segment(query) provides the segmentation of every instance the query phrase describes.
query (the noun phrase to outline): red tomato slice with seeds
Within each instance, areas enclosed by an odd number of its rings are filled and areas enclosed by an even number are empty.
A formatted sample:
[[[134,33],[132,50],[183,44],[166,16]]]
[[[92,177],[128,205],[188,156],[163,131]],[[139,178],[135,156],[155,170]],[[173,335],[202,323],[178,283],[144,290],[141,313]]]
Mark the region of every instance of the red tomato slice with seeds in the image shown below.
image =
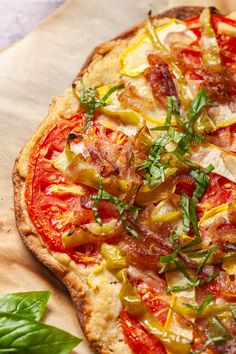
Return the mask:
[[[129,314],[124,310],[122,310],[120,315],[121,327],[124,334],[126,340],[132,351],[136,354],[165,354],[167,353],[163,344],[154,336],[148,333],[147,332],[137,319]]]

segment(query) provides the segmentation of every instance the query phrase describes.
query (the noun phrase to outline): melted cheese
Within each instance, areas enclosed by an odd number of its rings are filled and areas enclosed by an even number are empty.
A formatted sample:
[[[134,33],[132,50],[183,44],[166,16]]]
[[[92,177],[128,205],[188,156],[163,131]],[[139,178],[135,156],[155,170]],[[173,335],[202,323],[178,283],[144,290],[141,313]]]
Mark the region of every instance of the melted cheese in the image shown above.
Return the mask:
[[[120,58],[120,70],[121,74],[132,77],[136,77],[140,75],[149,65],[147,61],[147,54],[155,49],[154,48],[151,40],[145,33],[137,42],[123,52]],[[156,33],[161,43],[168,48],[168,43],[166,43],[166,39],[169,34],[173,33],[184,32],[188,36],[194,41],[196,40],[196,36],[192,31],[188,30],[185,24],[179,22],[175,19],[174,19],[164,25],[156,28]]]
[[[236,183],[236,154],[231,153],[214,145],[210,144],[204,144],[195,149],[191,155],[190,160],[195,163],[204,168],[211,164],[214,166],[214,172]]]

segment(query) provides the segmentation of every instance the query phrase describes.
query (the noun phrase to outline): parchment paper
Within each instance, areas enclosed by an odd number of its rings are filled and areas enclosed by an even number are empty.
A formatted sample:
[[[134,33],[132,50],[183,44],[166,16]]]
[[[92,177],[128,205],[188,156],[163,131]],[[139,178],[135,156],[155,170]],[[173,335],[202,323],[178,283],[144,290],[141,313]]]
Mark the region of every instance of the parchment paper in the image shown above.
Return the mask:
[[[45,318],[45,322],[55,325],[76,335],[82,336],[69,297],[64,288],[47,269],[37,262],[25,248],[21,242],[15,226],[13,204],[13,194],[11,176],[14,160],[19,152],[46,114],[51,100],[71,84],[79,69],[94,46],[115,36],[144,18],[148,10],[161,11],[165,9],[183,4],[188,5],[215,5],[225,13],[236,10],[233,6],[234,0],[216,1],[183,1],[173,0],[169,1],[127,0],[68,0],[64,5],[23,40],[0,52],[0,293],[48,289],[52,291],[52,295]],[[93,353],[85,341],[73,353]]]

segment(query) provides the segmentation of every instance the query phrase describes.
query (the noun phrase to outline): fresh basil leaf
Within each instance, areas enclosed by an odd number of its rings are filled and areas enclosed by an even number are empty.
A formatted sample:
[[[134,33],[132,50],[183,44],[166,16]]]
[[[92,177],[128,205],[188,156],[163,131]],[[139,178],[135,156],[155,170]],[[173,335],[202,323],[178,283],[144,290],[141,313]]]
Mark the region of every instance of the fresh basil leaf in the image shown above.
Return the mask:
[[[74,347],[78,345],[82,340],[60,329],[47,325],[35,321],[15,314],[0,312],[0,353],[32,354],[69,354]]]
[[[200,234],[198,228],[198,220],[196,206],[195,202],[193,198],[189,198],[189,220],[190,220],[193,227],[194,234],[195,236],[194,240],[182,247],[182,249],[186,249],[201,242],[201,239]]]
[[[196,283],[194,282],[189,282],[184,285],[180,286],[169,286],[165,288],[165,291],[168,292],[177,292],[186,290],[194,288],[196,285]]]
[[[214,279],[219,275],[219,272],[217,271],[215,272],[211,275],[203,279],[201,279],[197,281],[197,285],[201,285],[200,286],[204,285],[208,283]]]
[[[21,292],[0,296],[0,312],[8,312],[13,314],[17,314],[31,319],[40,320],[42,317],[46,308],[46,306],[50,296],[50,291],[35,291],[31,292]]]
[[[191,289],[197,286],[201,286],[206,284],[216,278],[219,274],[218,270],[217,272],[215,272],[211,275],[203,279],[201,279],[193,280],[181,286],[169,286],[165,288],[166,292],[177,292],[186,290]]]

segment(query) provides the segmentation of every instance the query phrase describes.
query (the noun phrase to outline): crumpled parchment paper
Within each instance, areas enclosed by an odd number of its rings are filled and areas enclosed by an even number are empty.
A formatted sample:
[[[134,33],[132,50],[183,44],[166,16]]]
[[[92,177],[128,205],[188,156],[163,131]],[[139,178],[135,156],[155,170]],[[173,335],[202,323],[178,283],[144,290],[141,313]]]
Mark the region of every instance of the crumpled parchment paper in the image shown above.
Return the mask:
[[[113,37],[142,20],[150,9],[159,12],[172,7],[182,5],[215,5],[225,13],[235,10],[233,0],[198,1],[158,0],[154,1],[144,0],[128,0],[124,1],[116,0],[69,0],[24,39],[12,45],[8,48],[0,52],[0,293],[49,289],[52,293],[45,318],[45,322],[59,327],[79,336],[83,336],[80,329],[69,297],[66,291],[59,281],[28,252],[20,240],[15,225],[13,205],[13,194],[11,177],[14,161],[20,150],[46,115],[51,100],[70,85],[91,50],[97,45]],[[92,353],[85,340],[74,352],[83,354]]]

